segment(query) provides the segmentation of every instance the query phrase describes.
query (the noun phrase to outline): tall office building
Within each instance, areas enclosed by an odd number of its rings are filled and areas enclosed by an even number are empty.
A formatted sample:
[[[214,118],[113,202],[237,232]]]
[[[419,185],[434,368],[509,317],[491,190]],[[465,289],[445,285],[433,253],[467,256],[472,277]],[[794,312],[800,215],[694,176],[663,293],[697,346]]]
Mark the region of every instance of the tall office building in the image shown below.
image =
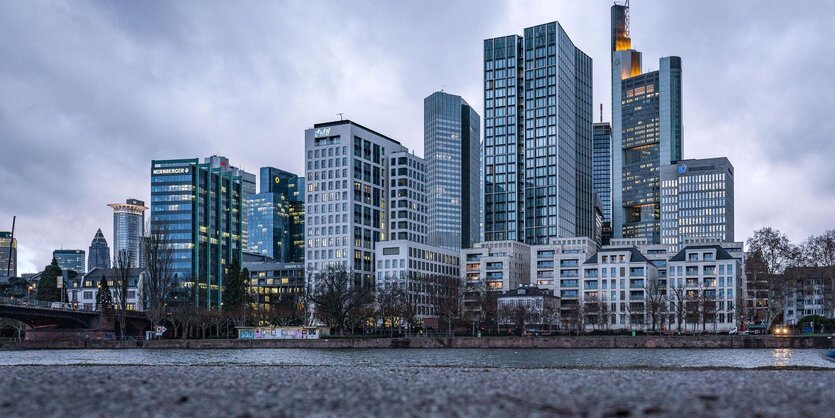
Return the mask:
[[[661,168],[661,243],[670,247],[670,251],[679,251],[689,244],[716,242],[732,242],[734,238],[734,168],[726,157],[715,158],[682,160]]]
[[[481,180],[480,117],[462,97],[441,92],[435,92],[424,99],[424,152],[427,169],[428,201],[428,244],[454,250],[468,248],[480,240],[481,212]]]
[[[233,259],[241,259],[242,252],[243,205],[244,181],[255,183],[244,171],[230,165],[227,158],[218,156],[206,157],[202,163],[197,159],[155,160],[151,162],[151,232],[163,234],[173,245],[174,259],[172,269],[179,284],[188,287],[196,282],[198,290],[196,301],[198,305],[208,308],[220,306],[226,269]]]
[[[531,244],[546,244],[552,238],[594,235],[595,224],[592,171],[592,59],[575,46],[557,21],[524,29],[524,37],[514,35],[484,40],[485,109],[484,122],[484,235],[486,241],[516,240]]]
[[[680,57],[664,57],[660,59],[659,70],[643,73],[641,67],[641,53],[632,48],[628,22],[629,5],[616,5],[611,8],[612,94],[612,118],[613,180],[612,184],[613,232],[615,237],[634,238],[645,238],[654,243],[660,243],[660,168],[680,159],[682,155],[682,101],[681,92],[682,70]]]
[[[395,153],[408,151],[400,143],[388,137],[348,120],[316,124],[305,132],[306,176],[305,216],[306,234],[305,252],[306,273],[310,278],[328,266],[342,265],[352,272],[357,282],[373,283],[375,243],[388,239],[389,156]]]
[[[91,271],[96,268],[110,269],[110,250],[106,240],[102,232],[99,228],[92,241],[88,251],[87,272]]]
[[[248,252],[267,256],[281,263],[300,263],[304,261],[303,246],[303,238],[300,240],[294,237],[303,236],[304,227],[303,214],[300,218],[293,207],[294,202],[303,204],[303,193],[299,193],[299,187],[305,187],[300,183],[297,175],[272,167],[263,167],[260,171],[260,188],[259,193],[250,195],[246,202],[246,217],[248,221],[248,242],[246,247]]]
[[[423,159],[405,151],[400,151],[389,154],[389,185],[388,200],[386,204],[389,210],[389,232],[386,240],[405,240],[425,244],[427,240],[427,201],[426,178],[426,165]]]
[[[11,232],[5,231],[0,231],[0,278],[6,280],[12,277],[17,277],[17,239],[12,237]]]
[[[595,239],[603,245],[608,245],[612,235],[612,195],[611,191],[612,187],[612,147],[611,124],[602,122],[593,124],[593,189],[596,196],[596,202],[599,209],[600,220],[599,225],[599,234],[597,234]]]
[[[81,274],[86,273],[85,263],[86,259],[86,255],[84,250],[68,250],[60,249],[53,251],[53,257],[57,262],[59,266],[62,270],[73,270]]]
[[[144,257],[141,247],[141,240],[145,233],[145,220],[144,213],[148,208],[144,206],[144,202],[136,199],[127,199],[125,203],[116,203],[107,205],[114,210],[113,219],[113,238],[114,252],[113,256],[115,260],[121,252],[126,252],[130,257],[132,267],[144,267],[143,257]]]
[[[611,159],[612,155],[611,140],[611,124],[602,122],[593,124],[593,189],[599,198],[604,221],[611,221],[612,217],[612,200],[611,196],[612,180]]]

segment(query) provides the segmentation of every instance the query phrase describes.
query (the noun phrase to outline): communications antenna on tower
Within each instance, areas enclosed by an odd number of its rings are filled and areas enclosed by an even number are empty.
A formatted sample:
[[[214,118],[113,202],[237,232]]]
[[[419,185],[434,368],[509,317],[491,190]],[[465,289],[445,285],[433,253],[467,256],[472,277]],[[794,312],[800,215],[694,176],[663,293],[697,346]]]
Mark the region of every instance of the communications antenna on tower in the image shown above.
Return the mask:
[[[337,113],[338,117],[339,115],[339,120],[342,121],[343,119],[343,117],[344,113]]]

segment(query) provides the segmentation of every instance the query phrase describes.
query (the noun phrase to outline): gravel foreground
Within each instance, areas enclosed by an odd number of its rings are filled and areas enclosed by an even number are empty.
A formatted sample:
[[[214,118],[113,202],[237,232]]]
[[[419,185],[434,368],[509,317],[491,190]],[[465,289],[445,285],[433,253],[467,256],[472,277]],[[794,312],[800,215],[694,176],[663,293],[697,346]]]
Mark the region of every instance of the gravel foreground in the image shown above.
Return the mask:
[[[406,367],[402,368],[373,367],[239,366],[0,366],[0,417],[293,417],[297,416],[330,417],[344,416],[353,417],[422,417],[587,416],[591,417],[662,416],[778,416],[835,417],[835,371],[817,370],[755,370],[527,369]]]

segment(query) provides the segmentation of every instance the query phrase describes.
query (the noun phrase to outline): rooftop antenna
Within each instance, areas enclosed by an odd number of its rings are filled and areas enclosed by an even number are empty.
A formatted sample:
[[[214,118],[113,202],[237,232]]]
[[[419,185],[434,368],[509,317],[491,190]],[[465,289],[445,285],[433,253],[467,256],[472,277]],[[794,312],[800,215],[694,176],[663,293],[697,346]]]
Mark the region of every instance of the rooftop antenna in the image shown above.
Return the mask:
[[[339,120],[342,121],[343,119],[343,117],[344,113],[337,113],[338,117],[339,115]]]
[[[444,92],[447,85],[445,84],[443,85],[442,86],[442,87],[440,91],[443,92]]]
[[[600,103],[600,121],[602,124],[603,120],[603,103]]]
[[[6,276],[7,278],[11,278],[10,273],[11,270],[12,254],[14,238],[15,225],[16,221],[16,216],[13,216],[13,223],[11,231],[11,238],[9,244],[9,256],[7,266],[7,271]]]

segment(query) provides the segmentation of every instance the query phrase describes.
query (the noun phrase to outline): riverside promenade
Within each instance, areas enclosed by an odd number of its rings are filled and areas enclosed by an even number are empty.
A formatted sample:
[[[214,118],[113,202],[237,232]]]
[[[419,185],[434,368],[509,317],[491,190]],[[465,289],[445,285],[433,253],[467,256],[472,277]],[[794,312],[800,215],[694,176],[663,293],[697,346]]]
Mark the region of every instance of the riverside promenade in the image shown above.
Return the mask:
[[[133,349],[137,348],[154,349],[258,349],[281,348],[346,349],[393,348],[510,348],[514,349],[535,348],[562,348],[566,349],[607,348],[639,349],[644,348],[679,348],[684,349],[717,348],[737,349],[744,348],[835,348],[835,338],[822,336],[738,336],[716,335],[686,336],[637,336],[619,335],[615,336],[563,336],[541,337],[515,337],[393,338],[326,338],[315,340],[265,340],[209,339],[178,339],[122,341],[93,340],[87,341],[10,341],[0,342],[0,349]]]

